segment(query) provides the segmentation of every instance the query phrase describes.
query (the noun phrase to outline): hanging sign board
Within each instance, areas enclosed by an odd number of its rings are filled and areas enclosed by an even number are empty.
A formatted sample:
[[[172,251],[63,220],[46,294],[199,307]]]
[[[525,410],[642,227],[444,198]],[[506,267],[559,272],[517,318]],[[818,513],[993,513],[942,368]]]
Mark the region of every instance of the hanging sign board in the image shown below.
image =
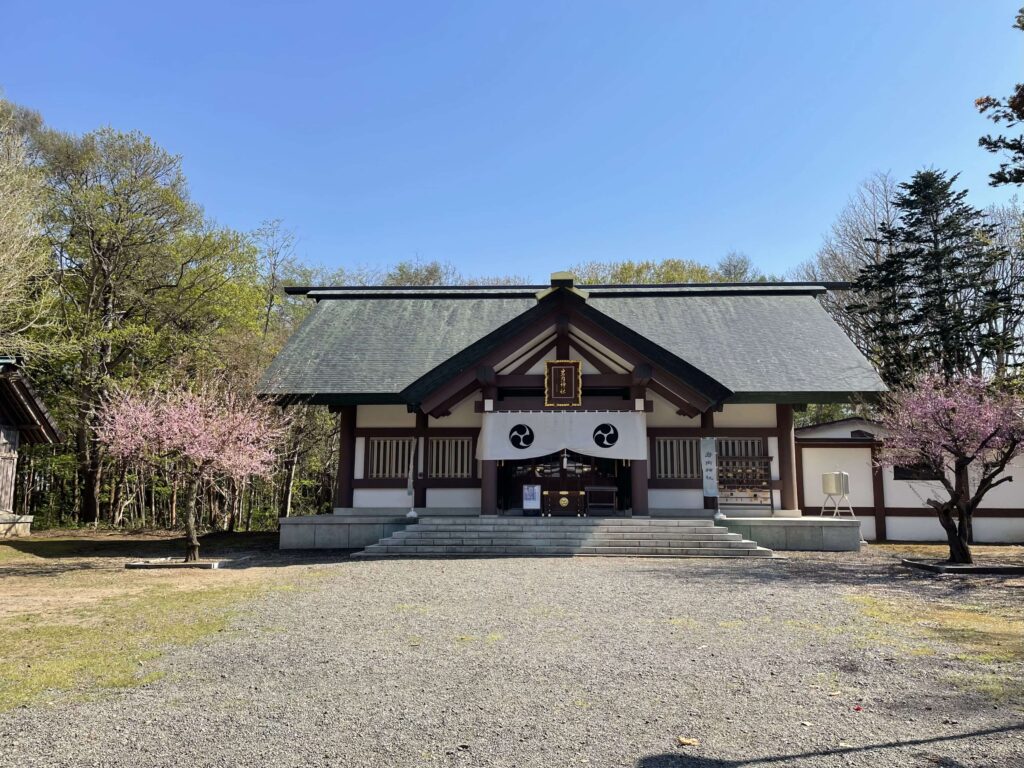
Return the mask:
[[[717,456],[716,437],[702,437],[700,441],[702,476],[704,497],[718,497]]]
[[[580,406],[582,402],[582,372],[581,361],[575,360],[550,360],[545,362],[545,372],[544,403],[545,407],[561,407]]]

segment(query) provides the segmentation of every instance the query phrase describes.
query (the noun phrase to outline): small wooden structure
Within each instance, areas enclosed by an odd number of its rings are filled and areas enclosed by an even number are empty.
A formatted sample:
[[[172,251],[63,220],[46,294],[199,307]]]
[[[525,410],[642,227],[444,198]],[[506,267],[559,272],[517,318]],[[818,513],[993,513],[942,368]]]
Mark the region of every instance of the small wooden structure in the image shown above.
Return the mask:
[[[17,515],[13,507],[19,446],[25,444],[51,444],[62,440],[62,434],[25,375],[18,360],[14,358],[0,356],[0,538],[29,535],[33,516]]]

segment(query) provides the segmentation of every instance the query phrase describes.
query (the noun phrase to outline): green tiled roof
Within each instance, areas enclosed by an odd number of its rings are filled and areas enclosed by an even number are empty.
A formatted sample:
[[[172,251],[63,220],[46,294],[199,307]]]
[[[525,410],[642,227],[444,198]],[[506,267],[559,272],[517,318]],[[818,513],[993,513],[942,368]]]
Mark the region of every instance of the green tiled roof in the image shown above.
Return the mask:
[[[580,286],[589,294],[585,305],[641,334],[670,354],[691,364],[736,393],[733,400],[796,402],[833,399],[855,393],[877,393],[885,390],[875,371],[815,298],[822,286]],[[538,286],[516,288],[330,289],[304,291],[319,302],[302,326],[296,331],[261,379],[260,392],[271,396],[342,396],[367,402],[400,402],[399,393],[429,371],[536,305]]]

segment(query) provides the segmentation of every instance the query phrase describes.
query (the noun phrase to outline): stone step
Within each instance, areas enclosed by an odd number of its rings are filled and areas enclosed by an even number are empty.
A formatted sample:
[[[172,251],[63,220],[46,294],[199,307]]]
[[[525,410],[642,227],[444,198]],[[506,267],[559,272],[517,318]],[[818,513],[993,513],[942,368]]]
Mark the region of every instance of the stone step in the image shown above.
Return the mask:
[[[405,547],[555,547],[566,550],[578,551],[587,547],[629,547],[635,549],[658,549],[668,547],[692,549],[754,549],[758,544],[737,538],[733,540],[700,542],[673,540],[675,539],[637,541],[628,539],[611,542],[565,542],[555,539],[401,539],[388,541],[388,546]]]
[[[681,547],[588,547],[572,548],[552,546],[534,546],[530,545],[510,546],[449,545],[445,546],[419,546],[415,547],[386,544],[382,542],[371,546],[352,556],[360,558],[397,557],[491,556],[528,555],[595,556],[716,557],[771,557],[773,553],[766,548],[703,548]]]
[[[483,544],[495,542],[502,544],[542,542],[546,544],[559,544],[568,547],[576,547],[588,544],[596,546],[620,547],[639,547],[667,542],[681,542],[697,544],[727,544],[744,541],[740,534],[723,534],[719,536],[656,536],[658,535],[605,537],[599,536],[578,537],[570,536],[550,536],[536,531],[516,536],[497,531],[475,532],[471,535],[448,532],[425,534],[415,531],[399,531],[390,537],[394,542],[406,543],[415,542],[425,544],[437,542],[444,543],[457,539],[461,543],[469,544],[476,542]]]
[[[601,532],[613,534],[648,533],[663,533],[672,535],[718,533],[725,533],[729,530],[724,527],[711,526],[697,527],[666,527],[658,525],[644,525],[605,527],[595,526],[554,526],[541,524],[513,526],[469,525],[441,525],[420,523],[409,526],[407,530],[453,532],[472,531],[495,532],[535,532],[539,531],[556,533],[561,532],[589,535]]]
[[[480,525],[516,525],[544,523],[555,525],[650,525],[699,527],[714,526],[714,521],[709,518],[696,518],[674,519],[669,518],[599,517],[585,517],[567,516],[545,517],[541,516],[525,517],[521,516],[511,517],[488,516],[440,517],[419,517],[420,524],[434,523]]]
[[[628,518],[451,518],[425,518],[368,547],[355,557],[531,556],[577,556],[732,557],[772,557],[772,552],[709,520],[659,520]]]

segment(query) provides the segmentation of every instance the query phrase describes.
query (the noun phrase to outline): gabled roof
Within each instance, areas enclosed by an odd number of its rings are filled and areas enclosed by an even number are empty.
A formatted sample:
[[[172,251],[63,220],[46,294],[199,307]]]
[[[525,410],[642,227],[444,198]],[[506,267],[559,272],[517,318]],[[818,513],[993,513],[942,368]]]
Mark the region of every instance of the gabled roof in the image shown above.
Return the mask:
[[[64,438],[51,415],[14,358],[0,356],[0,423],[18,429],[21,441],[31,444],[43,444],[59,442]]]
[[[827,289],[814,283],[646,286],[581,286],[587,310],[630,330],[734,392],[729,402],[823,402],[885,391],[875,371],[815,298]],[[318,301],[316,307],[263,375],[258,391],[283,400],[305,399],[317,402],[409,402],[403,391],[439,366],[538,305],[538,291],[545,292],[550,286],[404,288],[387,286],[367,288],[292,289]]]

